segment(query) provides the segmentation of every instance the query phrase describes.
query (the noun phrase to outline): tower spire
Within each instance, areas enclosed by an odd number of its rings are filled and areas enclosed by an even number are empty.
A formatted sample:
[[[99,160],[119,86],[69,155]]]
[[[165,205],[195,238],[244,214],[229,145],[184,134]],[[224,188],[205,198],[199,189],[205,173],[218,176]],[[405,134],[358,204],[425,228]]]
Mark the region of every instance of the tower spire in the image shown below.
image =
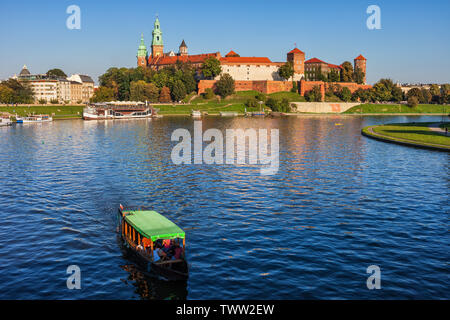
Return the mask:
[[[147,62],[148,52],[145,44],[143,32],[141,35],[141,39],[140,44],[138,49],[137,58],[138,61],[137,62],[138,66],[142,66],[143,67],[147,66]]]
[[[152,47],[151,45],[152,51],[152,55],[154,58],[158,56],[163,56],[163,49],[164,49],[162,36],[162,32],[160,26],[159,18],[157,16],[154,24],[154,28],[152,32]]]

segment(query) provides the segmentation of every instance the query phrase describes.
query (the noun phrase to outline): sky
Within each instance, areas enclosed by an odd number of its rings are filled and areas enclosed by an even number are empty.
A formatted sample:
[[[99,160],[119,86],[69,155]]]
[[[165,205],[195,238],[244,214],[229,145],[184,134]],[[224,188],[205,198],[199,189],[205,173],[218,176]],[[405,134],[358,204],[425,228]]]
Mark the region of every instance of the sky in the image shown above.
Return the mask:
[[[295,45],[306,53],[306,59],[316,57],[329,63],[340,64],[345,61],[351,61],[361,53],[367,58],[367,82],[373,84],[381,78],[388,78],[404,83],[450,83],[450,18],[450,0],[370,0],[348,0],[344,1],[328,0],[315,1],[291,0],[246,0],[206,1],[202,0],[166,1],[66,0],[15,1],[0,0],[0,79],[6,79],[19,72],[25,64],[33,74],[44,73],[53,68],[60,68],[67,74],[79,73],[91,75],[95,81],[110,67],[135,67],[137,50],[141,34],[144,34],[146,45],[150,47],[154,18],[159,16],[166,51],[177,50],[183,38],[192,54],[207,53],[220,51],[223,56],[231,49],[243,56],[262,56],[278,62],[286,61],[286,55]],[[69,30],[65,24],[70,15],[66,11],[70,5],[79,5],[81,13],[81,30]],[[366,11],[369,5],[377,5],[381,12],[381,29],[369,30],[366,23],[370,15]]]

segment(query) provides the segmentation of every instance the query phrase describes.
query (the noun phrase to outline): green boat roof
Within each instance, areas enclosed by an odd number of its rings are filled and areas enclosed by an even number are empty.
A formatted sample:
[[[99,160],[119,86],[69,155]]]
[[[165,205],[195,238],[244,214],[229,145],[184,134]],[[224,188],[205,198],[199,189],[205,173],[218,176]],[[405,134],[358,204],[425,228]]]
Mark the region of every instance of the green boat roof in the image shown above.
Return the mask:
[[[175,224],[160,214],[155,211],[124,211],[125,215],[125,220],[139,232],[143,236],[155,241],[159,239],[166,239],[185,238],[185,232]]]

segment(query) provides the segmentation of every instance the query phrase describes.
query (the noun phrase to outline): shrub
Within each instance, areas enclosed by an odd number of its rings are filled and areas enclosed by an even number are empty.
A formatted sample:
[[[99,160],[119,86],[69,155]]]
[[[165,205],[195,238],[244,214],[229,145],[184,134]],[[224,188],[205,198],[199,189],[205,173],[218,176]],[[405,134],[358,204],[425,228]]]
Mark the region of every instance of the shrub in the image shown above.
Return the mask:
[[[277,112],[279,111],[279,101],[276,99],[271,97],[269,98],[268,98],[266,102],[266,106],[270,108],[272,111]]]
[[[46,104],[47,102],[47,100],[45,99],[39,99],[38,102],[40,104]]]
[[[267,96],[263,93],[259,93],[256,95],[256,99],[259,101],[261,101],[266,102],[267,98]]]
[[[204,99],[211,99],[215,97],[215,96],[214,92],[212,88],[207,88],[203,94],[202,95]]]
[[[257,99],[253,98],[252,99],[248,99],[245,103],[245,106],[248,108],[256,108],[258,106],[258,102]]]
[[[58,104],[59,103],[58,99],[51,99],[50,102],[52,104]]]

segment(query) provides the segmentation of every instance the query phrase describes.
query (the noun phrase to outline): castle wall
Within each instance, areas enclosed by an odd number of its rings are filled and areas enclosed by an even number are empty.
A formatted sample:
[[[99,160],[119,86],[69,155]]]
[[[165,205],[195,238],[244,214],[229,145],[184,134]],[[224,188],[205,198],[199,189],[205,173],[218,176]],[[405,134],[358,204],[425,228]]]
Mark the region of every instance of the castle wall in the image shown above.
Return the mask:
[[[253,90],[268,94],[285,91],[289,91],[292,89],[293,85],[292,81],[273,81],[263,80],[261,81],[235,80],[235,91],[246,91]],[[312,90],[315,86],[319,87],[324,100],[326,89],[331,85],[337,85],[349,88],[352,93],[360,88],[365,89],[373,87],[369,85],[361,85],[354,83],[328,83],[321,81],[308,81],[302,80],[298,83],[300,96],[304,96],[308,91]],[[207,88],[212,88],[214,91],[217,80],[200,80],[198,86],[198,94],[204,93]]]
[[[227,73],[231,75],[233,79],[237,80],[248,81],[258,81],[262,80],[275,81],[282,81],[278,74],[279,64],[244,64],[222,64],[222,73]],[[216,76],[217,81],[221,76]]]

